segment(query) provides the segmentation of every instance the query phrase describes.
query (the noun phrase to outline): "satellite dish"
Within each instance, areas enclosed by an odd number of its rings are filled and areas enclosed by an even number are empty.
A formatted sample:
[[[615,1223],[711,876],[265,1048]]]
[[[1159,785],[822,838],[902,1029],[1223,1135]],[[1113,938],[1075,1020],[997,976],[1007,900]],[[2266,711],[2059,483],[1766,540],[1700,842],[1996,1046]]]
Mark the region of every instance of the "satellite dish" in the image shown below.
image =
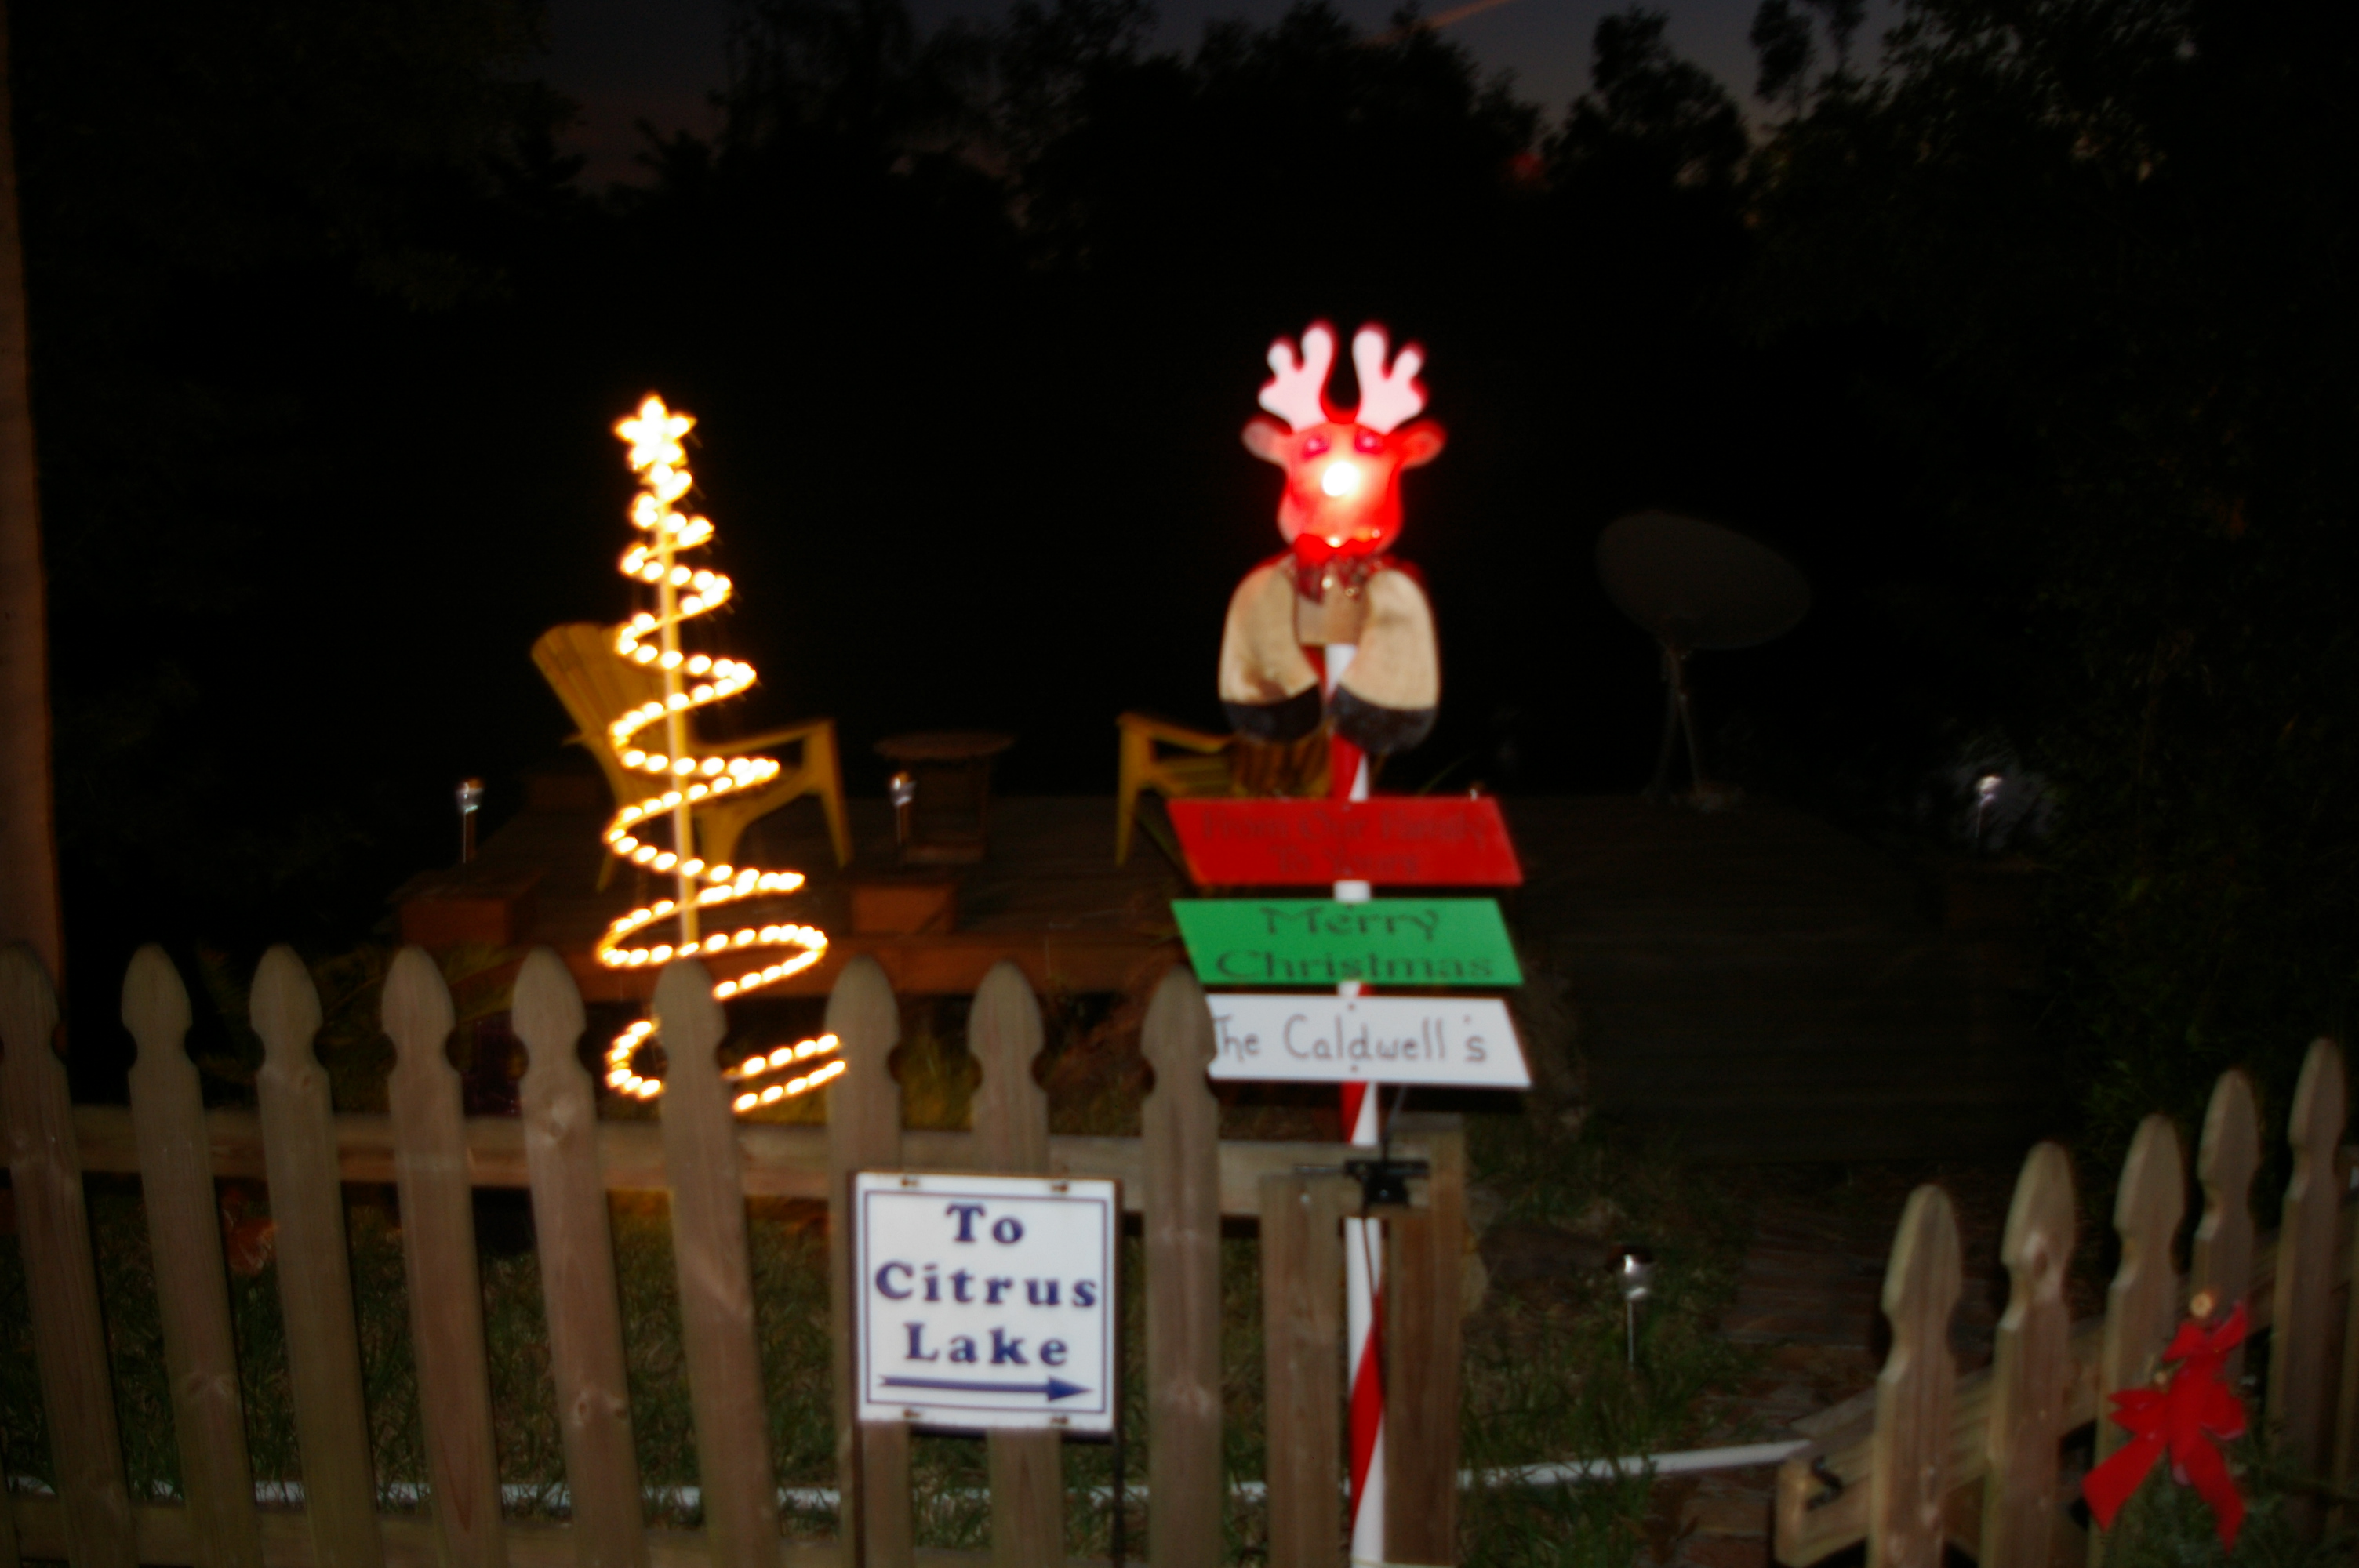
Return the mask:
[[[1685,651],[1742,648],[1772,640],[1799,622],[1810,605],[1810,590],[1803,576],[1775,551],[1726,527],[1666,512],[1647,511],[1624,517],[1609,525],[1600,536],[1595,551],[1599,576],[1619,609],[1664,643]]]
[[[1621,517],[1602,532],[1595,549],[1599,576],[1616,606],[1662,644],[1667,694],[1665,726],[1649,796],[1665,797],[1677,739],[1686,736],[1694,795],[1701,801],[1713,799],[1701,773],[1685,674],[1686,656],[1693,651],[1738,649],[1770,641],[1794,627],[1810,608],[1810,588],[1799,570],[1769,547],[1717,524],[1658,510]]]

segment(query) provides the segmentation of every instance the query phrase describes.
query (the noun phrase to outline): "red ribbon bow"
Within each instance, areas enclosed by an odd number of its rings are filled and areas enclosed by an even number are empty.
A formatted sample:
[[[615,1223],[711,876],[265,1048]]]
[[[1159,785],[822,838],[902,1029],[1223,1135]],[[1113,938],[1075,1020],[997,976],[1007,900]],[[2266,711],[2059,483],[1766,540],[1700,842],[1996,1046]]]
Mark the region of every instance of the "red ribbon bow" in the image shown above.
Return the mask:
[[[2240,1302],[2218,1328],[2207,1329],[2198,1318],[2183,1323],[2162,1357],[2178,1365],[2158,1388],[2130,1390],[2112,1394],[2112,1419],[2134,1437],[2084,1476],[2082,1491],[2100,1526],[2110,1529],[2117,1513],[2167,1450],[2175,1480],[2193,1487],[2214,1513],[2216,1530],[2224,1548],[2232,1550],[2246,1509],[2218,1444],[2243,1435],[2246,1425],[2245,1407],[2222,1378],[2227,1355],[2245,1337],[2247,1324],[2244,1306]]]

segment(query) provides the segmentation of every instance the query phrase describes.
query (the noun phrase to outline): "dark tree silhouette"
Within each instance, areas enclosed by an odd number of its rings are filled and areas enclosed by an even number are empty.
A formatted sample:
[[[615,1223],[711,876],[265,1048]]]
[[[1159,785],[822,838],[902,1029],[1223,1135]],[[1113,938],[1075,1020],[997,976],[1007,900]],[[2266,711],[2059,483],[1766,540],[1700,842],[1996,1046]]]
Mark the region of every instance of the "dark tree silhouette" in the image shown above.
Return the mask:
[[[1762,0],[1749,29],[1749,40],[1758,59],[1756,94],[1766,102],[1785,102],[1792,111],[1799,113],[1806,99],[1815,52],[1809,19],[1795,9],[1792,0]]]
[[[1551,150],[1560,168],[1580,171],[1614,164],[1628,165],[1630,178],[1657,189],[1697,186],[1724,189],[1734,184],[1749,149],[1741,114],[1725,89],[1709,72],[1676,55],[1664,39],[1667,16],[1635,6],[1599,20],[1593,38],[1593,91],[1577,98]]]
[[[2359,566],[2347,436],[2359,414],[2359,310],[2344,283],[2359,255],[2359,206],[2345,166],[2359,118],[2345,84],[2359,67],[2359,18],[2346,6],[2262,10],[2209,0],[1926,0],[1911,8],[1877,81],[1822,93],[1779,134],[1762,199],[1764,265],[1751,284],[1764,322],[1847,351],[1869,385],[1877,437],[1914,452],[1923,475],[1906,514],[1960,544],[1954,579],[1980,589],[1995,708],[2061,787],[2051,1023],[2080,1061],[2114,1139],[2161,1095],[2190,1111],[2221,1067],[2244,1060],[2283,1093],[2308,1039],[2351,1023],[2355,982],[2343,934],[2359,927],[2359,643],[2340,590]]]

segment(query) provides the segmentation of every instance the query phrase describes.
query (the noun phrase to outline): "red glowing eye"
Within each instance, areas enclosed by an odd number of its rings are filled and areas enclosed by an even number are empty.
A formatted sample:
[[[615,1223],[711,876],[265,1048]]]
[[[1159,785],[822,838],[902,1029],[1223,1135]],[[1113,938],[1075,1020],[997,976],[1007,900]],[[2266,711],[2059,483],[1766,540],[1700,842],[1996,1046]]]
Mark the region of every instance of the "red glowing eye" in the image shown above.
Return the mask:
[[[1304,457],[1316,457],[1330,450],[1330,442],[1325,437],[1312,436],[1305,441],[1302,450]]]
[[[1384,444],[1382,437],[1375,432],[1363,429],[1355,434],[1353,443],[1356,450],[1364,454],[1375,454],[1382,451]]]

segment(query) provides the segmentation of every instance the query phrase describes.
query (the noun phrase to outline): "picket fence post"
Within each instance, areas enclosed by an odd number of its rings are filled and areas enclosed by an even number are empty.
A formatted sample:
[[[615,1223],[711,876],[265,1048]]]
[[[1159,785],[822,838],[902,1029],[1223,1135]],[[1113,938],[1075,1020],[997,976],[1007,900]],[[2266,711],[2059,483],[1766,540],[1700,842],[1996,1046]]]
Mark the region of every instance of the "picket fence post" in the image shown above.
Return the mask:
[[[2095,1457],[2102,1462],[2126,1440],[2126,1432],[2108,1418],[2110,1394],[2147,1384],[2173,1331],[2179,1306],[2178,1278],[2172,1267],[2171,1245],[2185,1209],[2184,1170],[2177,1132],[2169,1118],[2157,1114],[2145,1118],[2134,1136],[2117,1188],[2114,1222],[2121,1244],[2119,1263],[2109,1287],[2099,1362]],[[2093,1531],[2089,1539],[2090,1568],[2102,1564],[2106,1545],[2102,1532]]]
[[[1949,1324],[1962,1286],[1959,1238],[1952,1205],[1941,1189],[1927,1184],[1913,1191],[1899,1223],[1880,1300],[1892,1329],[1892,1345],[1877,1380],[1867,1535],[1869,1568],[1940,1568],[1944,1548],[1944,1511],[1955,1367],[1948,1338]]]
[[[1390,1127],[1396,1140],[1423,1139],[1429,1162],[1425,1207],[1389,1215],[1386,1228],[1389,1255],[1385,1269],[1386,1439],[1385,1484],[1386,1554],[1400,1563],[1442,1564],[1456,1561],[1462,1315],[1465,1163],[1463,1126],[1456,1116],[1396,1114]]]
[[[974,997],[968,1025],[968,1049],[984,1074],[973,1101],[972,1120],[981,1170],[994,1173],[1033,1175],[1049,1172],[1049,1099],[1031,1071],[1045,1041],[1038,1001],[1019,967],[1004,959],[990,969]],[[993,1431],[987,1439],[992,1515],[991,1542],[995,1568],[1058,1568],[1064,1562],[1061,1434],[1049,1431]]]
[[[74,1568],[131,1568],[136,1560],[80,1162],[65,1070],[53,1047],[60,1014],[52,984],[29,946],[15,942],[0,951],[0,1106],[27,1285],[38,1376]]]
[[[1204,1072],[1216,1054],[1210,1012],[1200,985],[1184,965],[1174,965],[1157,986],[1143,1024],[1142,1048],[1156,1080],[1143,1105],[1147,1361],[1150,1441],[1148,1540],[1151,1568],[1216,1568],[1224,1557],[1221,1433],[1219,1112]]]
[[[2221,1076],[2207,1108],[2196,1167],[2206,1202],[2193,1238],[2189,1281],[2190,1295],[2207,1297],[2216,1316],[2251,1294],[2256,1238],[2250,1201],[2251,1186],[2260,1161],[2259,1124],[2250,1079],[2240,1070],[2231,1069]],[[2224,1365],[2223,1375],[2231,1387],[2237,1386],[2243,1372],[2245,1351],[2240,1344]]]
[[[198,1073],[184,1046],[192,1010],[181,979],[162,948],[150,943],[133,955],[125,978],[120,1012],[138,1048],[129,1076],[129,1093],[179,1452],[196,1568],[261,1568],[262,1558],[212,1168]]]
[[[322,1011],[310,974],[292,949],[281,944],[265,953],[249,991],[249,1016],[266,1053],[255,1079],[270,1206],[278,1241],[277,1263],[314,1568],[383,1568],[385,1556],[376,1508],[344,1218],[338,1146],[328,1078],[312,1050]]]
[[[2336,1422],[2328,1404],[2326,1379],[2342,1194],[2334,1156],[2347,1116],[2346,1086],[2341,1053],[2332,1041],[2320,1039],[2310,1049],[2296,1089],[2288,1130],[2293,1154],[2279,1233],[2267,1411],[2268,1427],[2279,1444],[2281,1456],[2299,1476],[2323,1476]],[[2316,1521],[2315,1507],[2297,1498],[2292,1507],[2306,1524]]]
[[[859,1422],[853,1352],[860,1291],[852,1272],[852,1177],[859,1171],[887,1171],[901,1168],[902,1108],[899,1086],[890,1072],[889,1058],[899,1039],[898,1012],[889,980],[878,961],[864,954],[847,962],[829,998],[825,1027],[838,1037],[845,1072],[827,1087],[829,1236],[837,1440],[841,1487],[839,1533],[849,1563],[866,1568],[910,1568],[915,1559],[909,1465],[909,1433],[906,1422]]]
[[[2059,1463],[2070,1377],[2070,1308],[2063,1293],[2075,1241],[2076,1212],[2071,1160],[2060,1144],[2043,1141],[2031,1151],[2016,1185],[2002,1245],[2002,1260],[2012,1280],[2008,1304],[1997,1327],[1984,1444],[1987,1462],[1978,1561],[1982,1568],[2044,1568],[2053,1552],[2061,1513]]]
[[[2179,1307],[2178,1276],[2172,1267],[2171,1244],[2185,1212],[2184,1170],[2177,1132],[2169,1118],[2157,1114],[2146,1117],[2136,1132],[2118,1184],[2113,1222],[2120,1239],[2120,1261],[2109,1285],[2098,1389],[2102,1411],[2104,1395],[2143,1386],[2150,1379],[2173,1331]],[[2096,1455],[2102,1461],[2126,1439],[2121,1427],[2101,1418],[2097,1429]]]
[[[434,1523],[443,1568],[506,1568],[507,1557],[495,1454],[461,1085],[446,1054],[455,1013],[447,986],[429,956],[411,945],[397,953],[383,986],[381,1024],[397,1049],[387,1085],[409,1314]]]
[[[713,1568],[775,1568],[778,1546],[777,1500],[769,1445],[755,1317],[741,1148],[716,1055],[728,1027],[702,963],[690,957],[669,962],[658,978],[652,1010],[669,1064],[659,1116],[683,1337],[707,1539]]]
[[[599,1161],[597,1119],[592,1087],[575,1053],[586,1022],[578,989],[554,951],[540,946],[527,956],[515,983],[511,1008],[515,1030],[527,1049],[520,1108],[572,1524],[572,1539],[579,1568],[647,1568],[648,1555],[639,1472],[633,1445],[626,1371],[607,1195]]]
[[[1268,1562],[1276,1568],[1342,1568],[1344,1556],[1341,1422],[1343,1352],[1342,1219],[1357,1206],[1358,1189],[1349,1177],[1290,1173],[1260,1178],[1260,1260],[1264,1319],[1266,1497],[1268,1512]]]

